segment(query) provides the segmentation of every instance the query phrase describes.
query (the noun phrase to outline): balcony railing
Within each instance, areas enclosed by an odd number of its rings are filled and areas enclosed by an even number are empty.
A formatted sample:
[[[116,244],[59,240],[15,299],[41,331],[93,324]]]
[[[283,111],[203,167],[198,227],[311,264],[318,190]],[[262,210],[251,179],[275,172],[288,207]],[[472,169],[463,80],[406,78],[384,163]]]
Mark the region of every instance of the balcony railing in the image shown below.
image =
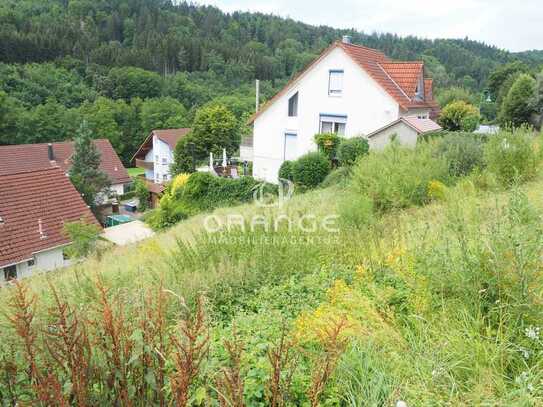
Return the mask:
[[[152,170],[154,169],[154,162],[150,161],[140,160],[142,159],[136,159],[136,167]]]

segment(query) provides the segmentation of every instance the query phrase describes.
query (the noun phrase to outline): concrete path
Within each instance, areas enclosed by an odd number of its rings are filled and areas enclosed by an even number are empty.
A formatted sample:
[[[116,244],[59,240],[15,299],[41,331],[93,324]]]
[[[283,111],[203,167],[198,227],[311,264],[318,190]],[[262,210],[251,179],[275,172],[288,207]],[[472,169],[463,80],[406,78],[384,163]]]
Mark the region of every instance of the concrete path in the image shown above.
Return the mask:
[[[142,221],[136,220],[131,222],[114,226],[113,227],[105,228],[102,237],[109,241],[113,242],[114,244],[122,246],[143,240],[154,235],[154,232],[146,225]]]

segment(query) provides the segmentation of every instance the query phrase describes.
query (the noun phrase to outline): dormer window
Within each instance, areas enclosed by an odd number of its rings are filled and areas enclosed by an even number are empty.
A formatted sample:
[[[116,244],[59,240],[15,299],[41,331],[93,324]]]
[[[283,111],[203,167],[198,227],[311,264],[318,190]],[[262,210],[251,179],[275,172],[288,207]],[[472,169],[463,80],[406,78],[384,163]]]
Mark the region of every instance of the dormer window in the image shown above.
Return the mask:
[[[298,114],[298,93],[297,91],[294,95],[289,98],[288,103],[288,116],[291,117],[296,117]]]
[[[415,99],[420,100],[424,100],[424,88],[423,81],[421,78],[416,86],[415,93]]]
[[[328,92],[330,96],[341,96],[343,89],[343,82],[344,70],[329,70],[329,85]]]

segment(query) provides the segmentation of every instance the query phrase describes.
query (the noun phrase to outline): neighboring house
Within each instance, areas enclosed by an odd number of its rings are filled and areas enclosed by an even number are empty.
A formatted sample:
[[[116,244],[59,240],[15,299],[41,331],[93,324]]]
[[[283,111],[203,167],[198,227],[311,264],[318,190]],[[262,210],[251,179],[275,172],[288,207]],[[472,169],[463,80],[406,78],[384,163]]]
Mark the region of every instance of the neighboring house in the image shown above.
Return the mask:
[[[71,241],[63,232],[64,224],[81,220],[99,226],[98,222],[66,175],[64,170],[57,166],[35,170],[29,169],[0,175],[0,282],[29,276],[36,271],[48,271],[70,264],[63,250]],[[2,159],[8,158],[2,154]]]
[[[174,160],[174,152],[176,144],[179,140],[190,132],[190,128],[175,129],[153,130],[145,140],[138,150],[134,155],[131,160],[136,166],[145,170],[145,178],[148,180],[158,184],[162,184],[171,180],[170,167]]]
[[[368,135],[367,136],[370,148],[375,149],[381,149],[390,143],[393,138],[394,138],[402,145],[415,147],[419,136],[442,130],[442,127],[432,120],[428,119],[423,119],[413,116],[404,116],[373,132]]]
[[[314,134],[333,132],[347,138],[369,134],[404,116],[413,116],[421,118],[436,117],[437,105],[433,98],[432,80],[424,77],[424,65],[423,61],[407,62],[393,61],[377,50],[351,44],[349,37],[344,37],[343,41],[334,43],[257,112],[252,119],[254,124],[253,139],[253,173],[255,177],[277,183],[278,170],[285,160],[293,160],[308,152],[318,150],[314,140]]]
[[[71,141],[63,142],[35,144],[12,145],[0,146],[0,176],[23,171],[45,169],[59,166],[67,175],[72,165],[71,159],[74,152],[74,143]],[[101,155],[100,169],[108,176],[111,182],[110,190],[120,196],[124,194],[125,185],[131,183],[131,179],[109,140],[105,139],[92,140]]]

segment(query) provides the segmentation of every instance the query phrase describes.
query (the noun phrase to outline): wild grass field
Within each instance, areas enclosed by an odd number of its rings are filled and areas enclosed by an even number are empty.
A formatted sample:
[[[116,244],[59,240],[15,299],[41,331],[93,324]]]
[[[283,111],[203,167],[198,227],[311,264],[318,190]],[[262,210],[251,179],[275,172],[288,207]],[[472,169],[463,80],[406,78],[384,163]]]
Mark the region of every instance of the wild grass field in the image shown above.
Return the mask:
[[[274,220],[286,215],[295,221],[310,214],[318,221],[331,214],[338,214],[338,231],[290,228],[283,222],[277,231],[247,225],[210,234],[204,230],[206,214],[198,215],[140,244],[99,253],[67,270],[36,276],[0,292],[0,397],[5,404],[40,402],[45,405],[357,406],[390,406],[403,399],[408,406],[463,405],[512,406],[543,405],[543,342],[539,331],[543,323],[543,229],[540,221],[543,210],[540,139],[521,131],[502,135],[479,146],[456,140],[424,143],[412,151],[395,146],[360,159],[347,178],[325,188],[296,195],[282,207],[260,207],[253,204],[216,210],[212,213],[221,218],[240,213],[247,221],[255,215]]]

